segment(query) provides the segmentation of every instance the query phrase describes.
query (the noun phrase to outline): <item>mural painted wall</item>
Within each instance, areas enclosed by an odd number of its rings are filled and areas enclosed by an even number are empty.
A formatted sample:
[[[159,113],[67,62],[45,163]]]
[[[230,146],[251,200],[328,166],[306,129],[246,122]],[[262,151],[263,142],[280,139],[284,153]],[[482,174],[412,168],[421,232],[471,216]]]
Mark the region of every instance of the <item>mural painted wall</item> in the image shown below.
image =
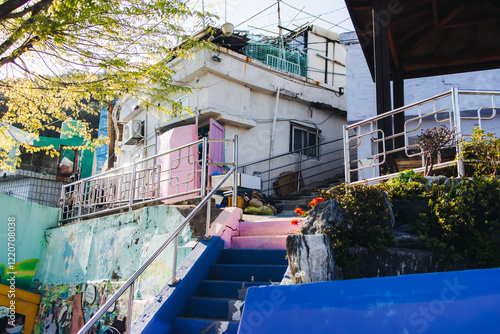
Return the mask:
[[[45,230],[51,227],[57,226],[59,210],[55,208],[48,207],[25,201],[0,193],[0,245],[5,248],[0,251],[0,282],[6,285],[10,285],[7,280],[10,277],[9,272],[17,272],[16,277],[16,289],[29,290],[31,284],[36,270],[45,240]]]
[[[41,294],[42,298],[33,333],[47,333],[72,334],[103,305],[107,297],[115,292],[163,242],[173,229],[180,224],[184,218],[175,207],[165,206],[157,206],[67,225],[47,230],[47,243],[43,250],[32,287],[32,291]],[[132,321],[140,314],[147,303],[166,284],[172,273],[173,248],[169,246],[135,282],[135,298],[132,315]],[[94,333],[124,333],[126,318],[128,311],[126,293],[106,315],[94,329]],[[195,240],[188,226],[179,236],[178,266],[187,257]]]

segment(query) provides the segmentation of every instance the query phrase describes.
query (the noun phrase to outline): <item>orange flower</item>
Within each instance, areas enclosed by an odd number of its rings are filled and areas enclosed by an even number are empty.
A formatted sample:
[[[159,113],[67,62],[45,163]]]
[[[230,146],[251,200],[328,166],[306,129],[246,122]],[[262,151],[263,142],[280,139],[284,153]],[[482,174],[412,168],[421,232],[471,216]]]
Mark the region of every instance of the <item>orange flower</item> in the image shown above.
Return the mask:
[[[293,211],[299,215],[303,215],[304,213],[304,212],[301,208],[297,208]]]
[[[300,221],[301,220],[295,219],[294,218],[291,222],[292,225],[299,225]]]

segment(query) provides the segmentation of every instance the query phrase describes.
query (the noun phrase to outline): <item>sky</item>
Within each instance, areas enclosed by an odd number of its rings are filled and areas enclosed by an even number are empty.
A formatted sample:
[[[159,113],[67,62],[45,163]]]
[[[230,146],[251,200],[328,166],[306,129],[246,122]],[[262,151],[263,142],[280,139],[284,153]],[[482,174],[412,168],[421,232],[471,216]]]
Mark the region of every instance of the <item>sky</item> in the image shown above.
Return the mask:
[[[278,29],[278,9],[277,0],[204,0],[205,10],[218,15],[221,19],[217,22],[220,26],[226,21],[225,8],[227,4],[227,21],[233,24],[236,30],[242,30],[249,31],[253,34],[261,34],[270,36],[277,35]],[[284,0],[280,2],[280,9],[282,26],[295,31],[299,26],[313,24],[340,33],[354,30],[344,0]],[[201,0],[197,1],[201,4]]]

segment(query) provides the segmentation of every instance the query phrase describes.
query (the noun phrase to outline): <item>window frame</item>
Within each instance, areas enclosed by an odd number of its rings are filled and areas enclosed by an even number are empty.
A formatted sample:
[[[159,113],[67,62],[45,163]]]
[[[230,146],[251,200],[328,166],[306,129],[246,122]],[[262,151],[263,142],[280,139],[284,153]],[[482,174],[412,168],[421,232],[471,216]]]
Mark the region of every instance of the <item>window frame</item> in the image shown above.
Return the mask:
[[[291,122],[290,125],[290,135],[289,150],[290,154],[299,155],[299,152],[295,151],[303,149],[307,147],[320,144],[321,134],[321,130],[314,128],[295,123]],[[303,145],[299,148],[295,148],[295,130],[301,131],[306,133],[305,139],[306,137],[307,142],[305,146]],[[302,155],[309,158],[313,159],[320,160],[320,148],[318,145],[315,149],[302,150]],[[314,145],[310,145],[309,141],[312,134],[316,142]],[[314,154],[309,154],[311,150],[315,150]],[[304,137],[304,135],[301,136]]]

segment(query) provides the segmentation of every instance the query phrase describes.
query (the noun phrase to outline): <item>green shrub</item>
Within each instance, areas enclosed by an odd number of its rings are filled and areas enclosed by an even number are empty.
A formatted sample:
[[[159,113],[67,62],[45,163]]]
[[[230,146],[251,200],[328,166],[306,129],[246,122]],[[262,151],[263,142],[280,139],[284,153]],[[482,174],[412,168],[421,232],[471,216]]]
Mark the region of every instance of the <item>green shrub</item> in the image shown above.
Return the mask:
[[[500,139],[495,137],[495,135],[491,133],[487,133],[475,126],[470,141],[462,143],[462,156],[468,165],[472,166],[473,176],[498,175],[500,171]]]
[[[347,186],[341,185],[323,192],[322,198],[337,200],[346,212],[344,225],[339,225],[324,232],[330,236],[334,249],[335,259],[342,269],[345,278],[351,278],[351,271],[353,264],[353,258],[348,251],[350,247],[364,247],[373,251],[387,248],[394,244],[394,238],[389,228],[386,224],[391,219],[391,214],[389,209],[386,204],[386,195],[380,188],[366,185],[357,185]]]
[[[388,194],[390,199],[397,198],[415,200],[426,198],[426,194],[427,186],[426,187],[427,179],[423,176],[416,173],[412,170],[405,170],[407,171],[400,172],[397,177],[393,178],[386,182],[380,185],[381,189],[382,189]]]
[[[452,270],[458,262],[464,262],[468,268],[500,267],[500,182],[497,178],[485,177],[479,177],[470,180],[466,179],[447,190],[442,186],[434,186],[429,194],[430,200],[431,214],[423,216],[421,234],[422,238],[435,253],[439,260],[445,263]]]

